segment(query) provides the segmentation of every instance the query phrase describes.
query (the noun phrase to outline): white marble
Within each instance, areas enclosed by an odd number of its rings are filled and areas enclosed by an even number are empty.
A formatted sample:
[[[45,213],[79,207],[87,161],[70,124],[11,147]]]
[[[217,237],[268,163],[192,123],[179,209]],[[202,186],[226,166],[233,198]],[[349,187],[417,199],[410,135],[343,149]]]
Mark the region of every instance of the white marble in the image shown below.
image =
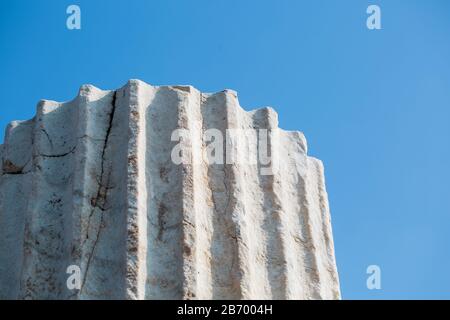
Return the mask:
[[[152,86],[137,80],[131,80],[122,89],[106,92],[89,85],[82,86],[78,96],[71,102],[40,101],[33,120],[12,123],[8,126],[5,141],[0,147],[0,298],[18,299],[340,299],[340,292],[322,162],[307,155],[306,141],[302,133],[278,130],[277,114],[270,107],[247,112],[240,107],[236,92],[229,90],[213,94],[202,93],[190,86]],[[238,161],[232,164],[208,164],[203,156],[208,143],[201,137],[208,129],[239,129],[244,130],[269,129],[269,151],[278,156],[278,166],[273,175],[262,175],[261,165]],[[176,165],[170,154],[178,143],[170,138],[176,128],[188,129],[189,135],[180,143],[185,156],[199,161]],[[256,154],[251,134],[230,139],[240,159],[248,160]],[[68,290],[66,268],[75,264],[81,268],[81,290]]]

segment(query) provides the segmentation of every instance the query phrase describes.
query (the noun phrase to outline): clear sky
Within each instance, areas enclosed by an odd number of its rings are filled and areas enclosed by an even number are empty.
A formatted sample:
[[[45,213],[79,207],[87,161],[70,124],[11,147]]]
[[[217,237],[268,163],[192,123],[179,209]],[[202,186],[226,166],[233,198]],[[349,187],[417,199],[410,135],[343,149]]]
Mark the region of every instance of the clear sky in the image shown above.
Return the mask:
[[[281,128],[304,131],[308,139],[310,154],[324,161],[331,208],[336,253],[343,297],[347,299],[410,298],[450,298],[450,0],[327,0],[271,0],[186,0],[172,1],[52,0],[32,1],[17,0],[0,3],[0,127],[4,128],[10,120],[33,118],[36,104],[41,98],[66,101],[74,98],[81,84],[90,83],[106,90],[123,86],[129,78],[138,78],[152,84],[191,84],[205,92],[219,91],[225,88],[237,90],[243,107],[248,110],[263,106],[271,106],[278,110]],[[366,9],[370,3],[381,6],[382,30],[367,30],[366,25]],[[66,9],[71,3],[81,6],[82,30],[66,29]],[[374,264],[380,266],[382,290],[368,290],[366,286],[366,267]]]

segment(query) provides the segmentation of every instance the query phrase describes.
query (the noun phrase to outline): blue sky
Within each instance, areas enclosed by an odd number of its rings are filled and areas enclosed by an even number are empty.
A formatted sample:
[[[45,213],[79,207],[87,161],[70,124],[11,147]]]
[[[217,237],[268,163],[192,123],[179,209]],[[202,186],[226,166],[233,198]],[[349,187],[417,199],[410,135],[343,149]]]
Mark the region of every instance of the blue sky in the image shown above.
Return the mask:
[[[343,299],[450,298],[450,124],[450,2],[446,0],[333,0],[281,0],[234,0],[156,1],[140,0],[16,1],[2,1],[0,15],[0,127],[4,128],[10,120],[32,118],[39,99],[71,100],[81,84],[90,83],[104,89],[120,88],[129,78],[138,78],[152,84],[190,84],[207,93],[229,88],[239,91],[240,103],[247,110],[270,105],[278,111],[281,128],[304,131],[308,139],[310,154],[324,160],[331,208],[337,259]],[[369,4],[380,5],[382,13],[382,30],[369,31],[366,27],[366,9]],[[82,29],[70,31],[66,27],[66,7],[71,4],[80,5],[82,15]],[[366,289],[366,267],[373,264],[380,265],[382,272],[382,290]]]

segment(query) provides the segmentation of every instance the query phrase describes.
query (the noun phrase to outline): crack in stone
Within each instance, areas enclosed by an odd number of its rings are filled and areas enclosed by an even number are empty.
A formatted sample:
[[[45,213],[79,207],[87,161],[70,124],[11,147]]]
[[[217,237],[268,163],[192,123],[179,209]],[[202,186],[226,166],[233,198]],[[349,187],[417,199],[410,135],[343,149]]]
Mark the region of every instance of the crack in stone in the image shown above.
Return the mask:
[[[94,254],[99,238],[103,222],[103,214],[108,208],[105,207],[107,195],[107,191],[111,189],[109,185],[110,181],[111,171],[109,173],[106,181],[106,185],[103,185],[103,178],[105,171],[105,159],[106,151],[110,137],[111,132],[116,109],[116,101],[117,91],[114,91],[111,104],[111,111],[109,116],[109,120],[108,127],[106,132],[105,141],[102,151],[101,158],[101,164],[100,181],[98,181],[98,188],[97,193],[95,198],[91,199],[91,203],[92,209],[88,219],[86,237],[83,243],[83,246],[89,238],[89,231],[92,217],[95,212],[96,208],[100,209],[101,213],[100,217],[100,221],[94,243],[86,265],[86,269],[81,287],[79,292],[81,293],[84,287],[87,277],[92,258]],[[102,204],[99,202],[102,201]]]
[[[7,176],[12,175],[10,176],[21,175],[25,175],[32,172],[30,169],[29,171],[25,171],[24,173],[24,171],[14,172],[5,172],[0,175],[1,176]]]
[[[42,127],[41,130],[46,136],[50,144],[52,150],[54,147],[53,142],[45,128]]]
[[[26,172],[23,171],[31,161],[31,157],[27,162],[27,163],[20,167],[16,167],[11,161],[7,160],[3,161],[0,165],[2,166],[2,172],[0,176],[9,175],[21,175],[26,174],[31,172],[33,170],[24,171]],[[16,170],[12,170],[13,167]]]
[[[64,157],[68,155],[73,153],[76,150],[77,146],[76,144],[71,150],[65,153],[61,154],[49,155],[51,154],[39,154],[37,155],[43,157],[48,158],[59,158]]]

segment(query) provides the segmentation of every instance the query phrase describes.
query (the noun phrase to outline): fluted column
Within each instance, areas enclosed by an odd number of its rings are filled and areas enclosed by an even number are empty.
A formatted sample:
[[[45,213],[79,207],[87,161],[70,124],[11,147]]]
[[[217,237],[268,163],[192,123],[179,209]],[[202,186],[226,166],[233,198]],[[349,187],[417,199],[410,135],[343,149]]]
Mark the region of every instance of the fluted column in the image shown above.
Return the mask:
[[[70,102],[41,101],[32,120],[11,123],[8,127],[4,144],[0,146],[0,298],[18,299],[339,299],[340,294],[323,166],[320,161],[308,156],[305,137],[299,132],[289,132],[278,129],[277,113],[270,107],[247,112],[240,107],[236,92],[229,90],[212,94],[201,92],[190,86],[152,86],[138,80],[130,80],[124,87],[113,91],[104,91],[91,86],[82,86],[78,96]],[[80,288],[67,288],[67,269],[70,265],[80,269]]]

